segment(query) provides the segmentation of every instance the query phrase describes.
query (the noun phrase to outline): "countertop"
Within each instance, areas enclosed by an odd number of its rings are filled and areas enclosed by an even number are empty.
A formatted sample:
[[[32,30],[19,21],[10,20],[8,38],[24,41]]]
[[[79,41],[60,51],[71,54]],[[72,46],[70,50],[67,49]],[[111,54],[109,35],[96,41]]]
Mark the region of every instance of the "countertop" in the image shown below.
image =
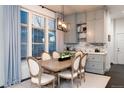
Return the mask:
[[[106,52],[83,52],[86,53],[91,54],[102,55],[106,55],[108,53]]]
[[[91,54],[102,55],[106,55],[108,53],[104,51],[100,52],[91,52],[87,51],[89,52],[83,52],[86,53]],[[75,53],[77,51],[71,51],[69,52]]]

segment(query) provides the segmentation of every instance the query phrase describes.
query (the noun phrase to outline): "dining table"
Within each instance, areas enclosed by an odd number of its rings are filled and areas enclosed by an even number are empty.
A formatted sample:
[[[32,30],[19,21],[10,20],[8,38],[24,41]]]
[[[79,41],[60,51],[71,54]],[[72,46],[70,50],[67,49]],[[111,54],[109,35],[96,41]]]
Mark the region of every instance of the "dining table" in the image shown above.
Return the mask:
[[[73,63],[72,59],[71,59],[60,61],[57,59],[51,59],[49,60],[44,61],[42,60],[39,61],[41,66],[45,69],[53,73],[56,73],[66,69],[70,67],[71,67],[72,63]]]

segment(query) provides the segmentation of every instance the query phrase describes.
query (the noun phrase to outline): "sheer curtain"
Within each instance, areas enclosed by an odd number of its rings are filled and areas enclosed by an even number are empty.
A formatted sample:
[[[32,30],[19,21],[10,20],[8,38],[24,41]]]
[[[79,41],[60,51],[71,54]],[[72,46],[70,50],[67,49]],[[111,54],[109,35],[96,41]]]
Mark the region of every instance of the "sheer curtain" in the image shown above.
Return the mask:
[[[4,27],[4,39],[5,43],[4,48],[5,48],[4,59],[5,63],[4,61],[5,78],[4,76],[5,81],[5,85],[4,85],[5,87],[9,86],[13,84],[19,83],[21,79],[21,74],[20,76],[21,68],[20,70],[21,64],[21,60],[20,49],[21,51],[20,46],[20,24],[19,26],[20,22],[20,6],[10,5],[6,5],[8,6],[4,6],[3,17],[4,15],[4,23],[3,21]]]

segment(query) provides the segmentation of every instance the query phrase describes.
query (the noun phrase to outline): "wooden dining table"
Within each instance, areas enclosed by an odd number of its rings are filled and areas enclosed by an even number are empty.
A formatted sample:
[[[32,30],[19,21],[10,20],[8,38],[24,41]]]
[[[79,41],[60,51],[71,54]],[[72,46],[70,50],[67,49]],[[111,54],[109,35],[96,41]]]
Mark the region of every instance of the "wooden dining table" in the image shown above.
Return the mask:
[[[70,67],[71,67],[73,61],[72,60],[72,59],[62,61],[58,61],[58,59],[50,59],[52,60],[48,60],[44,61],[40,60],[40,63],[43,68],[47,70],[55,73],[66,69]]]

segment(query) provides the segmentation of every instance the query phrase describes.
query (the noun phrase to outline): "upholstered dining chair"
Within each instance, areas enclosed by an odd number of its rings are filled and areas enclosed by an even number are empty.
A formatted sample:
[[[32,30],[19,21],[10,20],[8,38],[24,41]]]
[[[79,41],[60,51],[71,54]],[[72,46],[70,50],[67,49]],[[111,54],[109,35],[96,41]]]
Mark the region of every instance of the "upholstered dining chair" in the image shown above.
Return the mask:
[[[60,58],[60,53],[56,52],[58,51],[53,51],[52,56],[52,58],[57,59],[55,58]]]
[[[80,65],[79,69],[80,67],[78,74],[79,72],[80,79],[82,79],[83,77],[85,83],[85,67],[87,59],[88,54],[83,54],[85,55],[81,57]]]
[[[81,50],[77,50],[79,51],[76,51],[75,56],[76,57],[79,55],[81,55],[81,58],[84,54]]]
[[[31,83],[35,84],[41,87],[50,83],[53,83],[53,88],[54,86],[55,80],[55,76],[48,74],[43,73],[43,68],[42,68],[40,64],[39,66],[39,61],[37,60],[33,57],[28,57],[28,59],[27,60],[30,73],[31,79]]]
[[[41,55],[41,57],[43,61],[52,59],[49,53],[47,52],[43,52]]]
[[[60,86],[60,78],[69,79],[71,79],[71,83],[73,88],[73,83],[75,78],[78,77],[78,73],[79,67],[81,56],[80,55],[78,56],[71,61],[73,62],[71,68],[71,69],[66,70],[62,71],[59,73],[58,74],[58,86]]]

